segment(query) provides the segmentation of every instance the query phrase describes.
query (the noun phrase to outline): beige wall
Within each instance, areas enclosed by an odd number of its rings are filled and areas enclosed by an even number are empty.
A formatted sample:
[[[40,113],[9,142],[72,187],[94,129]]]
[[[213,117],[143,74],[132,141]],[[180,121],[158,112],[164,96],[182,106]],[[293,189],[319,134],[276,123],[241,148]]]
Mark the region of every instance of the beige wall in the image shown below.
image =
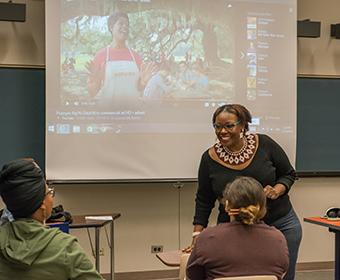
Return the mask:
[[[197,183],[186,183],[180,192],[170,183],[147,184],[95,185],[56,185],[55,205],[62,204],[66,210],[74,215],[81,214],[94,214],[119,212],[123,215],[115,223],[115,234],[116,272],[122,272],[169,269],[159,261],[151,251],[151,245],[163,245],[165,250],[175,250],[191,243],[192,219],[194,208],[194,199]],[[334,235],[325,228],[303,222],[303,217],[322,215],[329,206],[340,206],[340,178],[302,178],[296,182],[291,192],[291,198],[297,213],[300,217],[303,228],[303,237],[298,262],[334,261]],[[322,24],[321,38],[315,39],[298,38],[298,74],[340,75],[340,50],[339,46],[340,40],[331,39],[329,35],[330,23],[338,23],[338,12],[340,8],[340,1],[334,0],[298,0],[298,19],[320,20]],[[21,3],[28,3],[26,24],[20,23],[0,22],[0,64],[44,65],[44,1],[22,0]],[[78,237],[80,243],[90,256],[90,248],[86,230],[78,229],[70,232]],[[109,265],[108,248],[104,247],[106,255],[102,259],[102,272],[109,272]],[[101,232],[101,244],[103,248],[106,243],[105,230]],[[211,219],[213,225],[216,220],[216,211]],[[180,224],[180,245],[178,234],[179,220]],[[178,215],[179,197],[180,199],[180,218]]]
[[[21,0],[12,2],[17,3],[26,3],[26,22],[10,22],[0,21],[0,65],[39,66],[45,66],[45,0]],[[5,1],[0,0],[0,2],[9,2]]]
[[[312,21],[321,21],[321,38],[298,38],[297,45],[297,70],[298,74],[321,75],[340,75],[340,40],[331,38],[330,35],[330,25],[340,23],[340,18],[339,14],[340,8],[340,1],[336,0],[298,0],[298,15],[297,13],[298,20],[310,19]]]

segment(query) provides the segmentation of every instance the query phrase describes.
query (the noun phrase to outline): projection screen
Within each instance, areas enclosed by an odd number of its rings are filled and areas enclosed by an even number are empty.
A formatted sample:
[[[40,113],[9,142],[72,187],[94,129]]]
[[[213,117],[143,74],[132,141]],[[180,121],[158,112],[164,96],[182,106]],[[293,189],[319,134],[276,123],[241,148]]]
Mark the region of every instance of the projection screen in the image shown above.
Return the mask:
[[[240,103],[249,109],[253,117],[250,132],[267,134],[274,138],[286,151],[293,165],[295,164],[296,124],[296,0],[238,1],[216,0],[108,0],[50,0],[45,2],[46,8],[46,176],[49,181],[158,181],[169,180],[196,181],[199,162],[203,152],[214,144],[215,136],[211,117],[217,107],[229,103]]]

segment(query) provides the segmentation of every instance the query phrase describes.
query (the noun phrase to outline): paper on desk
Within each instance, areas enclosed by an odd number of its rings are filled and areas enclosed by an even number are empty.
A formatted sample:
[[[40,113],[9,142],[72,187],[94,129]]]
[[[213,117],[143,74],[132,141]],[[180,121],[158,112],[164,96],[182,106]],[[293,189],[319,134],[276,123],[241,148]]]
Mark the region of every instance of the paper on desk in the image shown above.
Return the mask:
[[[87,216],[86,215],[85,220],[113,220],[112,216]]]

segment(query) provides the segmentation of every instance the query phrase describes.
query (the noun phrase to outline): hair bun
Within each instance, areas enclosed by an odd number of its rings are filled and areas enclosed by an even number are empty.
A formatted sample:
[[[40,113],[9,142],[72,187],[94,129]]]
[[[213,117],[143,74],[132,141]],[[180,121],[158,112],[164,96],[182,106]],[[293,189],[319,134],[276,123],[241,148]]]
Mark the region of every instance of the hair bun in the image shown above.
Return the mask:
[[[250,225],[254,224],[254,221],[259,213],[260,207],[259,205],[255,206],[253,205],[251,205],[245,208],[243,207],[240,208],[239,216],[241,219],[243,223]]]

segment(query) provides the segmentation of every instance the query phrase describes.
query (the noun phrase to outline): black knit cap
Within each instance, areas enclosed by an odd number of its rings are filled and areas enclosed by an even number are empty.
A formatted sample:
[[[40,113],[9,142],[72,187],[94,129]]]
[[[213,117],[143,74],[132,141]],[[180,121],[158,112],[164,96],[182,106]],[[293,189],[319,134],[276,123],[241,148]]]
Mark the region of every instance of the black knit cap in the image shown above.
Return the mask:
[[[0,173],[0,194],[9,211],[11,212],[14,218],[25,218],[29,217],[37,211],[42,204],[45,197],[46,187],[43,173],[40,168],[37,168],[34,163],[26,159],[19,159],[4,165]]]

